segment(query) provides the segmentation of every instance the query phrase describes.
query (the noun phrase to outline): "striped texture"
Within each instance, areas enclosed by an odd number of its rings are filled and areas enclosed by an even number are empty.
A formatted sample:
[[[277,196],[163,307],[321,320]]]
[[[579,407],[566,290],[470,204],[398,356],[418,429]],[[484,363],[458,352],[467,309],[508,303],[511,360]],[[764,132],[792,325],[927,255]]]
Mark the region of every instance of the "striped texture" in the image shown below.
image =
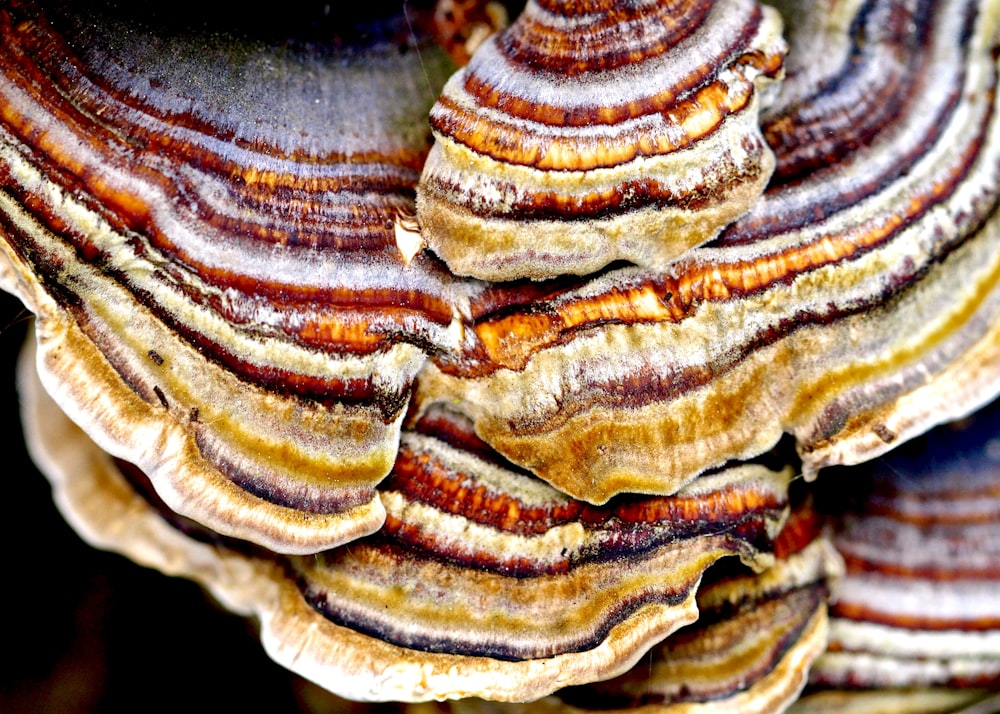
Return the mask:
[[[456,273],[494,280],[590,273],[618,259],[661,268],[686,250],[710,239],[758,199],[774,163],[757,127],[758,91],[780,72],[783,49],[777,15],[749,0],[695,1],[663,3],[530,3],[511,28],[480,47],[468,66],[450,80],[430,115],[436,141],[423,171],[418,196],[419,225],[428,244]]]
[[[815,529],[780,529],[788,514],[786,487],[791,471],[773,472],[759,466],[742,466],[710,476],[674,497],[628,498],[602,509],[575,502],[507,464],[469,431],[468,422],[452,414],[435,414],[404,434],[400,455],[380,494],[389,516],[381,532],[312,557],[283,556],[214,533],[174,513],[157,498],[141,470],[106,455],[60,412],[38,383],[28,355],[22,362],[26,430],[37,457],[52,479],[58,504],[71,522],[93,543],[124,553],[142,563],[199,580],[228,608],[260,618],[264,644],[277,660],[335,692],[357,699],[404,700],[467,696],[522,700],[625,671],[652,645],[698,617],[695,595],[703,573],[714,563],[733,554],[759,570],[788,555],[786,532],[796,533],[802,549],[817,535]],[[804,579],[774,568],[763,581],[797,588],[835,571],[835,564],[816,550]],[[813,593],[802,605],[779,630],[801,628],[820,605]],[[737,597],[744,589],[739,581],[711,588],[715,600]]]
[[[698,595],[700,621],[677,632],[652,649],[635,667],[620,677],[584,686],[564,689],[553,696],[535,702],[516,704],[463,700],[439,706],[436,710],[462,714],[501,714],[611,712],[645,711],[666,714],[707,714],[711,712],[780,712],[795,700],[806,681],[809,666],[824,648],[826,639],[826,598],[829,579],[838,573],[838,561],[830,545],[824,539],[814,540],[815,528],[792,551],[784,552],[773,567],[761,575],[723,563],[707,573]]]
[[[670,492],[706,467],[761,453],[788,431],[796,436],[809,475],[824,465],[869,460],[934,424],[969,413],[999,389],[1000,227],[996,214],[1000,166],[1000,127],[996,113],[996,13],[990,4],[950,1],[907,6],[891,2],[864,3],[844,25],[824,26],[820,16],[803,23],[804,31],[819,24],[846,46],[841,61],[823,77],[809,74],[809,55],[789,56],[790,91],[769,113],[769,135],[788,130],[786,146],[805,145],[824,125],[846,132],[839,148],[827,151],[832,163],[772,187],[751,211],[710,245],[689,251],[664,273],[621,267],[581,281],[558,280],[526,286],[527,300],[496,289],[479,294],[472,304],[478,359],[464,368],[438,363],[422,372],[417,391],[419,402],[460,401],[475,420],[477,431],[499,451],[574,496],[599,503],[621,491]],[[885,51],[905,59],[897,80],[909,82],[912,99],[860,147],[843,122],[844,107],[857,100],[857,75],[883,72]],[[779,158],[799,166],[794,154],[779,149]],[[904,16],[887,27],[885,17]]]
[[[66,410],[108,450],[142,466],[171,506],[219,530],[287,551],[314,551],[376,529],[384,516],[372,489],[393,464],[403,414],[440,402],[460,405],[490,446],[572,496],[599,503],[623,491],[672,493],[703,470],[769,450],[784,431],[796,434],[810,473],[823,465],[867,459],[942,420],[966,413],[997,391],[997,160],[995,16],[969,0],[905,4],[886,0],[854,6],[854,13],[795,17],[790,46],[805,47],[815,36],[836,60],[816,70],[804,50],[789,57],[788,88],[768,114],[764,131],[779,153],[778,180],[753,209],[712,244],[687,252],[666,273],[622,267],[585,278],[490,284],[451,276],[404,226],[428,134],[423,122],[428,74],[445,66],[429,49],[402,53],[380,43],[334,62],[314,48],[272,56],[266,45],[195,42],[195,61],[225,67],[225,82],[201,82],[178,57],[191,40],[111,27],[116,42],[67,44],[61,32],[89,37],[102,26],[60,17],[33,20],[15,4],[5,9],[2,142],[4,283],[40,315],[41,365],[46,384]],[[866,124],[849,114],[866,86],[883,87],[876,105],[910,97],[892,115]],[[701,30],[673,28],[663,20],[657,46],[694,39]],[[621,47],[600,60],[598,73],[624,71]],[[532,13],[510,35],[527,54]],[[334,100],[345,94],[369,97],[357,109]],[[584,72],[563,56],[561,73]]]
[[[1000,440],[997,436],[997,405],[992,405],[969,424],[936,431],[851,479],[847,511],[838,517],[834,543],[845,559],[846,573],[831,611],[831,646],[815,668],[811,679],[819,686],[885,688],[967,687],[996,688],[1000,682],[1000,594],[996,585],[1000,574]]]
[[[414,193],[431,134],[425,118],[448,62],[391,21],[363,47],[330,47],[151,33],[106,17],[79,19],[11,1],[0,10],[0,282],[38,315],[38,367],[46,389],[100,447],[148,477],[146,504],[161,499],[168,524],[130,554],[202,579],[236,609],[259,614],[268,650],[314,679],[358,699],[427,699],[476,693],[514,701],[623,672],[659,639],[694,619],[697,582],[710,563],[731,553],[764,565],[784,504],[785,471],[776,475],[754,460],[791,432],[809,476],[822,466],[872,459],[934,424],[972,411],[1000,391],[1000,226],[997,216],[1000,128],[996,115],[998,11],[994,1],[872,2],[804,8],[789,31],[788,83],[766,113],[763,133],[778,158],[771,188],[713,242],[687,250],[661,269],[614,265],[589,276],[492,282],[459,277],[423,246],[430,217]],[[648,107],[633,83],[619,80],[621,95],[593,89],[593,77],[626,77],[632,64],[686,77],[701,55],[666,51],[719,35],[767,45],[693,88],[714,122],[733,123],[730,101],[757,102],[752,77],[779,71],[771,14],[750,3],[668,5],[641,49],[606,21],[641,27],[650,7],[608,16],[592,28],[593,64],[580,63],[575,43],[554,43],[551,69],[569,84],[610,98],[607,117],[565,101],[507,102],[515,124],[548,120],[558,105],[567,128],[596,131]],[[556,9],[539,3],[494,47],[526,65],[540,63],[537,37]],[[815,636],[815,591],[772,621]],[[499,80],[459,80],[462,90],[488,97]],[[501,146],[520,173],[540,170],[516,163],[527,142]],[[213,565],[187,565],[191,540]],[[564,237],[581,224],[568,214],[556,216]],[[487,78],[502,65],[488,63],[462,76]],[[761,646],[761,663],[793,650]],[[525,92],[546,76],[541,69],[523,79]]]
[[[444,299],[454,278],[421,257],[407,266],[396,245],[394,222],[400,211],[413,212],[413,187],[430,140],[423,121],[431,98],[426,82],[445,75],[449,65],[430,48],[402,53],[390,36],[358,51],[227,40],[208,35],[155,35],[108,17],[37,16],[16,2],[0,10],[0,230],[5,234],[3,282],[39,315],[40,367],[49,390],[109,451],[142,465],[170,505],[224,533],[258,541],[278,550],[312,552],[376,529],[384,516],[373,487],[391,468],[410,391],[427,349],[457,349],[454,300]],[[406,40],[405,23],[398,19],[396,30]],[[341,99],[358,95],[356,107]]]

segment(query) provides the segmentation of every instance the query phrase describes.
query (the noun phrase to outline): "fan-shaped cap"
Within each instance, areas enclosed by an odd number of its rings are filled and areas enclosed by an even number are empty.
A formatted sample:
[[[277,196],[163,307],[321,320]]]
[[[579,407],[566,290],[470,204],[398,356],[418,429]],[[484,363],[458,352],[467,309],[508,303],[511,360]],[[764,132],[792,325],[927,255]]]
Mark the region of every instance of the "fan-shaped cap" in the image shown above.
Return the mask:
[[[660,269],[690,248],[709,240],[757,200],[773,168],[773,158],[760,133],[757,122],[760,88],[780,74],[784,46],[777,13],[750,0],[684,1],[667,2],[531,2],[509,29],[482,45],[468,65],[450,80],[430,115],[436,142],[425,166],[418,194],[419,223],[423,236],[454,272],[492,280],[590,273],[615,260],[626,260]]]

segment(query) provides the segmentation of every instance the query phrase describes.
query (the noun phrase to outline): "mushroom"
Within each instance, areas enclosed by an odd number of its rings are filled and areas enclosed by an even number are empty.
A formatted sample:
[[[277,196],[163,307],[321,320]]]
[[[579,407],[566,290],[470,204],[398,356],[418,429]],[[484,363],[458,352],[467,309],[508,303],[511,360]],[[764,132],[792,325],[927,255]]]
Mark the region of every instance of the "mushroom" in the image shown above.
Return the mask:
[[[757,118],[760,91],[780,73],[784,50],[777,13],[750,0],[626,4],[610,1],[591,3],[530,2],[511,27],[485,43],[466,66],[449,80],[429,116],[436,140],[422,172],[417,205],[420,228],[430,247],[457,273],[494,281],[592,273],[618,259],[660,269],[689,249],[710,240],[758,199],[773,169],[774,159],[761,134]]]
[[[435,157],[417,188],[432,134],[424,119],[452,64],[430,41],[424,12],[385,18],[324,42],[152,26],[104,7],[86,14],[13,1],[0,8],[0,281],[36,314],[37,371],[54,405],[33,432],[37,454],[64,495],[82,488],[83,503],[61,494],[70,519],[101,544],[200,580],[229,607],[258,616],[268,651],[330,688],[360,699],[434,699],[476,694],[502,700],[526,699],[622,673],[661,640],[660,652],[685,650],[668,637],[685,625],[707,637],[712,623],[695,623],[698,581],[713,562],[733,553],[758,570],[766,568],[783,515],[789,471],[766,467],[786,432],[796,440],[803,474],[874,458],[934,425],[972,412],[1000,392],[997,64],[998,12],[991,1],[823,3],[787,10],[789,49],[784,87],[776,90],[781,51],[773,13],[741,0],[668,4],[680,16],[707,20],[678,34],[649,7],[613,30],[659,28],[662,46],[626,40],[593,68],[568,62],[564,71],[620,82],[625,71],[692,67],[677,47],[709,50],[726,26],[742,39],[690,87],[656,84],[692,111],[707,101],[708,144],[673,152],[668,162],[697,154],[735,127],[748,164],[741,195],[758,192],[771,165],[748,112],[768,103],[761,132],[774,154],[774,176],[762,197],[730,205],[728,187],[707,182],[725,218],[654,259],[616,252],[584,267],[518,268],[494,282],[466,276],[434,227]],[[553,51],[528,40],[550,3],[532,2],[506,36],[483,45],[432,116],[445,155],[448,103],[479,80],[500,48],[531,55]],[[788,693],[818,649],[818,607],[796,609],[805,633]],[[813,605],[836,566],[825,556],[800,596]],[[51,438],[63,411],[86,434]],[[102,488],[78,473],[72,458],[95,464]],[[767,573],[730,581],[750,594]],[[635,156],[634,133],[619,138]]]
[[[810,678],[817,688],[861,688],[894,691],[899,699],[920,697],[927,690],[955,688],[994,690],[1000,686],[1000,598],[997,587],[1000,558],[1000,445],[996,424],[999,404],[994,404],[967,421],[939,429],[850,475],[850,486],[840,498],[829,492],[823,500],[835,523],[833,542],[845,560],[846,572],[831,610],[830,650],[818,660]]]
[[[23,357],[21,375],[26,433],[36,458],[52,480],[57,503],[80,534],[96,545],[123,553],[141,563],[199,581],[228,609],[259,619],[264,647],[278,661],[336,693],[358,700],[420,700],[476,696],[500,700],[534,699],[560,688],[617,675],[635,663],[649,647],[699,617],[695,596],[705,570],[731,554],[759,572],[774,563],[773,549],[790,550],[779,531],[787,518],[789,470],[772,471],[761,465],[740,465],[706,477],[672,497],[623,498],[604,508],[574,501],[507,464],[473,435],[466,420],[446,412],[427,416],[406,433],[394,469],[379,491],[389,516],[381,532],[314,556],[285,556],[214,533],[168,509],[138,468],[106,454],[63,414],[39,384],[30,351]],[[807,650],[814,657],[824,630],[812,615],[826,600],[817,594],[837,571],[837,562],[826,550],[814,548],[802,566],[771,567],[764,576],[740,575],[772,591],[809,586],[808,606],[796,627],[810,626]],[[753,590],[739,579],[707,588],[708,608],[723,609]],[[816,532],[807,530],[798,549],[809,545]],[[794,667],[802,682],[806,668]]]

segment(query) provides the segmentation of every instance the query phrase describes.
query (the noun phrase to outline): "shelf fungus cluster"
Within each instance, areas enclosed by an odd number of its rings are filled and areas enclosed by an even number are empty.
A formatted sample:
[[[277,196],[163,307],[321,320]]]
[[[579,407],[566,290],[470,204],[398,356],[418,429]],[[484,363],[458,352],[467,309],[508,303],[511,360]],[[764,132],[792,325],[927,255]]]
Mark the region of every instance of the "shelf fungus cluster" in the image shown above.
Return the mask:
[[[892,471],[858,504],[844,505],[794,476],[872,460],[934,426],[968,415],[1000,394],[1000,4],[995,0],[830,0],[766,7],[750,0],[535,1],[455,66],[505,14],[491,3],[400,4],[366,18],[312,18],[298,38],[285,26],[190,27],[173,15],[95,3],[0,2],[0,282],[37,316],[21,374],[26,434],[66,516],[88,540],[165,571],[198,580],[227,607],[258,619],[263,645],[276,660],[344,697],[375,701],[452,700],[454,710],[536,710],[781,711],[812,687],[797,707],[818,711],[844,688],[871,688],[870,712],[890,689],[955,703],[1000,686],[994,546],[1000,470],[950,466],[901,482]]]

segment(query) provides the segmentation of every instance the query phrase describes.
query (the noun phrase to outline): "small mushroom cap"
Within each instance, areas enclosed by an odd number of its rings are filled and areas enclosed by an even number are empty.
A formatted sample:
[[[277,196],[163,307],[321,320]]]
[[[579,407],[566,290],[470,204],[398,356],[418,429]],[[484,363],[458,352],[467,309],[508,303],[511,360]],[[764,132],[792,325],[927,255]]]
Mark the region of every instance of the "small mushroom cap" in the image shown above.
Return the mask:
[[[425,166],[418,193],[418,216],[427,243],[456,273],[494,281],[590,273],[621,259],[660,269],[691,247],[708,241],[758,199],[773,168],[773,159],[756,122],[761,87],[780,74],[783,49],[778,14],[749,0],[723,0],[719,2],[635,3],[530,3],[509,29],[487,41],[449,82],[430,115],[436,141]]]
[[[666,714],[703,714],[726,711],[751,712],[781,712],[794,700],[805,684],[810,665],[826,646],[826,596],[830,579],[836,578],[842,568],[839,558],[826,539],[817,538],[818,528],[805,528],[792,537],[800,539],[795,552],[783,552],[773,567],[760,574],[722,563],[708,571],[698,595],[700,621],[681,629],[656,646],[626,674],[606,681],[565,689],[540,701],[527,704],[505,704],[464,699],[440,708],[459,714],[516,714],[537,711],[564,714],[644,712]],[[797,513],[791,517],[815,520],[815,514]]]

